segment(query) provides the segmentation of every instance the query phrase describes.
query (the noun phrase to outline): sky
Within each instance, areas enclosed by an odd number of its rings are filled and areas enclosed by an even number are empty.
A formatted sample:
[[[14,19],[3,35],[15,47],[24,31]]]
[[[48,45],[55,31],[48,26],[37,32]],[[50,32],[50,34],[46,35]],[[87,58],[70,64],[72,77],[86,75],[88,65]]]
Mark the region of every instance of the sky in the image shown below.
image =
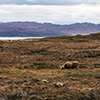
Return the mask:
[[[100,0],[0,0],[0,21],[4,22],[21,21],[28,21],[33,22],[33,21],[41,23],[48,22],[46,23],[61,24],[65,24],[82,23],[86,22],[98,24],[100,23]]]

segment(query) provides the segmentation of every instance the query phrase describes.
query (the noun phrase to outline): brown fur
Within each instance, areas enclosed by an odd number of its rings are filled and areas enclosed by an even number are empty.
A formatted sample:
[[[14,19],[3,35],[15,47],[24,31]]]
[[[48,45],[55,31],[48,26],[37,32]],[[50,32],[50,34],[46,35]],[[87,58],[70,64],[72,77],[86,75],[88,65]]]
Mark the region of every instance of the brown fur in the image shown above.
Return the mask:
[[[63,64],[60,68],[62,70],[66,68],[67,69],[73,68],[71,69],[76,68],[77,68],[78,64],[78,61],[67,61],[67,62]]]

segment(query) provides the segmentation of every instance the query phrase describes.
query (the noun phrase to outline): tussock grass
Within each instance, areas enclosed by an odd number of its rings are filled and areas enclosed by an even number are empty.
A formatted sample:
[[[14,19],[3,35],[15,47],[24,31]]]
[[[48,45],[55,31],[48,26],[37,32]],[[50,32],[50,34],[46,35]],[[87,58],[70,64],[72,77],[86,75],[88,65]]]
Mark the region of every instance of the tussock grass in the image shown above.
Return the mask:
[[[100,98],[99,93],[100,95],[100,88],[99,90],[100,84],[100,33],[96,34],[93,34],[84,36],[80,35],[75,36],[71,37],[64,36],[56,37],[52,37],[40,39],[35,39],[11,41],[0,41],[0,94],[0,99],[15,100],[28,100],[26,99],[33,100],[44,100],[46,99],[53,100],[99,100]],[[77,69],[70,69],[60,70],[59,67],[61,65],[67,61],[72,61],[75,60],[79,61],[79,65]],[[55,86],[56,83],[61,83],[59,87]],[[48,82],[43,82],[42,80],[46,81]]]

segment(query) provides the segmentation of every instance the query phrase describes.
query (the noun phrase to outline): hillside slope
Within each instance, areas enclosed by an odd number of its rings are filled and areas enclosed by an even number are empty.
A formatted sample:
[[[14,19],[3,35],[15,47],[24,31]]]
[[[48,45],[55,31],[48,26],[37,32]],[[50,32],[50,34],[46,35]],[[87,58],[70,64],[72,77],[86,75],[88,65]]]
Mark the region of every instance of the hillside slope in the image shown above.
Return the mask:
[[[60,25],[49,23],[45,23],[29,22],[10,22],[6,23],[2,23],[0,24],[2,27],[0,29],[0,36],[58,36],[65,35],[69,36],[77,34],[87,34],[100,32],[100,24],[86,23],[78,23],[67,25]],[[9,29],[5,29],[7,28],[9,27]]]

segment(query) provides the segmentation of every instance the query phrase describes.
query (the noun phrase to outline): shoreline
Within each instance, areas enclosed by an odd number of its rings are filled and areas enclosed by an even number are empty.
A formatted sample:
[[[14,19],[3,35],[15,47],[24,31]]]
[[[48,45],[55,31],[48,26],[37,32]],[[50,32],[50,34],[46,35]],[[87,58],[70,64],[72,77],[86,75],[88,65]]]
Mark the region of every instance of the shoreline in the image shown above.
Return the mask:
[[[3,41],[12,40],[18,40],[23,39],[21,40],[26,39],[35,39],[46,38],[44,37],[0,37],[0,40],[5,40]]]

